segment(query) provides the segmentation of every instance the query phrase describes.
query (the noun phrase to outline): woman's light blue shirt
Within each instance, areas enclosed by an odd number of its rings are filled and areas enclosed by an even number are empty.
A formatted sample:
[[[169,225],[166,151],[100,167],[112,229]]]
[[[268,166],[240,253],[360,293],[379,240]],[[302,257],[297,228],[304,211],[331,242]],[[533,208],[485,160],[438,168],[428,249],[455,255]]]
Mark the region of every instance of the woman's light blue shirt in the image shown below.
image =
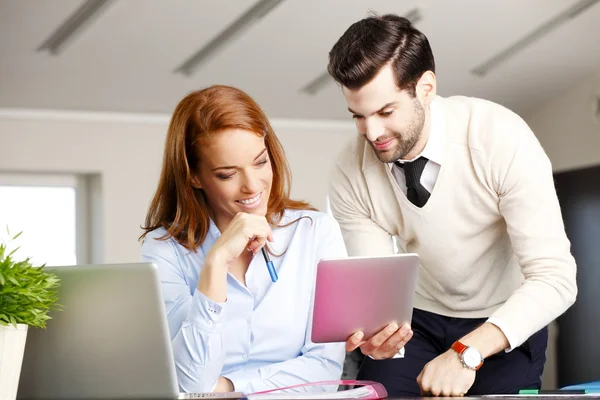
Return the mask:
[[[338,224],[334,219],[324,213],[302,210],[287,210],[282,218],[281,226],[303,217],[289,226],[273,229],[274,241],[271,245],[273,252],[284,255],[271,257],[280,280],[275,283],[271,281],[263,256],[260,252],[253,258],[245,275],[246,287],[231,274],[227,275],[227,301],[221,304],[212,301],[196,289],[204,258],[221,234],[212,220],[206,239],[195,253],[187,250],[173,239],[156,240],[166,232],[161,228],[148,234],[142,247],[142,260],[158,265],[180,389],[185,392],[212,392],[220,375],[232,380],[235,390],[248,393],[308,382],[337,379],[341,376],[345,351],[343,343],[327,344],[315,344],[310,341],[310,331],[317,261],[323,258],[346,257],[346,251]],[[332,387],[300,389],[301,390],[336,390]]]

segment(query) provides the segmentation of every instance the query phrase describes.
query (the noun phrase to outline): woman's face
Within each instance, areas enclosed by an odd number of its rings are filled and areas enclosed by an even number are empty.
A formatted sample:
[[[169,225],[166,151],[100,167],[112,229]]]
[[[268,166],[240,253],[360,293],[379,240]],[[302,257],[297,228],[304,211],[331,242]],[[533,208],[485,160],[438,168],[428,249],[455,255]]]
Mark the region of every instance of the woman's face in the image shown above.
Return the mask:
[[[267,207],[273,179],[273,172],[264,138],[251,131],[239,129],[231,129],[213,134],[200,147],[200,163],[194,186],[203,189],[212,212],[214,220],[218,228],[223,231],[237,213],[244,212],[264,216],[267,212]]]

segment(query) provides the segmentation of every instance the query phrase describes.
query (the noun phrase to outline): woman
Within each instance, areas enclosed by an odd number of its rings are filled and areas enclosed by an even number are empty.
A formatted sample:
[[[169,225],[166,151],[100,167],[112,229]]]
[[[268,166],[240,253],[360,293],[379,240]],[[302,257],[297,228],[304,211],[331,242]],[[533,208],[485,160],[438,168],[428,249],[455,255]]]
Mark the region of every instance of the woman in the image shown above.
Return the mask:
[[[248,95],[237,89],[225,86],[213,86],[187,95],[176,107],[168,131],[160,181],[146,218],[142,259],[158,264],[180,388],[184,392],[232,391],[253,392],[310,382],[340,378],[345,351],[344,344],[317,345],[309,341],[316,264],[320,258],[344,257],[346,253],[337,222],[325,214],[317,212],[306,203],[289,199],[290,173],[282,147],[262,110]],[[272,281],[261,250],[264,246],[271,256],[278,278],[276,282]],[[335,387],[318,387],[311,390],[335,390]]]

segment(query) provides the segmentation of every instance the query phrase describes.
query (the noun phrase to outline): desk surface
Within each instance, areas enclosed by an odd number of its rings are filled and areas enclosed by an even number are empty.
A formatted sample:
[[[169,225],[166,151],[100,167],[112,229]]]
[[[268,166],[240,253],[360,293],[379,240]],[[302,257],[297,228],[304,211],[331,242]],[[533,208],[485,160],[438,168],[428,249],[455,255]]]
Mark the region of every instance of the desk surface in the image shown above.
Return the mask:
[[[480,396],[456,397],[389,397],[385,400],[421,400],[444,399],[461,399],[466,400],[479,399],[477,400],[486,399],[491,400],[496,399],[503,400],[501,399],[512,400],[537,399],[545,400],[554,399],[552,400],[576,398],[589,399],[600,399],[600,392],[599,394],[587,395],[523,395],[519,396],[515,395],[489,396]],[[61,400],[60,398],[55,400]],[[342,398],[337,400],[343,400]],[[141,400],[145,399],[137,399]]]
[[[425,399],[429,400],[436,399],[463,399],[467,400],[472,399],[486,399],[491,400],[495,399],[502,400],[513,400],[540,399],[545,400],[551,399],[555,400],[560,399],[570,399],[574,398],[579,399],[600,399],[600,394],[586,395],[566,395],[522,395],[521,396],[515,395],[489,396],[471,396],[459,398],[454,397],[388,397],[387,400],[418,400]]]
[[[479,399],[477,400],[486,399],[500,399],[513,400],[536,399],[547,400],[551,399],[555,400],[560,399],[570,399],[574,398],[593,399],[600,399],[600,394],[596,395],[591,395],[563,395],[529,396],[496,396],[498,397],[490,396],[480,396],[458,397],[387,397],[386,400],[421,400],[444,399],[461,399],[466,400]],[[342,398],[337,400],[343,400]],[[145,400],[143,399],[137,399],[140,400]]]

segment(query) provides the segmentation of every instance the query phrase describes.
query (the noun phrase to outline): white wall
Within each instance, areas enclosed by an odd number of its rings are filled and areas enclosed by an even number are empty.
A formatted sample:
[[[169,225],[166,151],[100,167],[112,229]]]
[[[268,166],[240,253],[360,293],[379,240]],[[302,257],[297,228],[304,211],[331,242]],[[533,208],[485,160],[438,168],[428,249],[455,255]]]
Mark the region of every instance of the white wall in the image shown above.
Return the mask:
[[[593,119],[593,105],[600,94],[600,71],[594,76],[584,79],[576,86],[566,93],[541,106],[525,118],[539,139],[551,160],[555,171],[559,171],[578,168],[600,164],[600,123]]]
[[[100,173],[102,190],[103,255],[102,262],[134,262],[139,260],[139,237],[147,208],[156,187],[161,166],[164,141],[169,117],[89,113],[0,110],[0,172],[27,172]],[[327,188],[327,176],[332,162],[344,145],[356,133],[352,122],[305,122],[289,120],[272,120],[273,126],[285,149],[293,173],[292,197],[309,201],[317,208],[324,210]]]

